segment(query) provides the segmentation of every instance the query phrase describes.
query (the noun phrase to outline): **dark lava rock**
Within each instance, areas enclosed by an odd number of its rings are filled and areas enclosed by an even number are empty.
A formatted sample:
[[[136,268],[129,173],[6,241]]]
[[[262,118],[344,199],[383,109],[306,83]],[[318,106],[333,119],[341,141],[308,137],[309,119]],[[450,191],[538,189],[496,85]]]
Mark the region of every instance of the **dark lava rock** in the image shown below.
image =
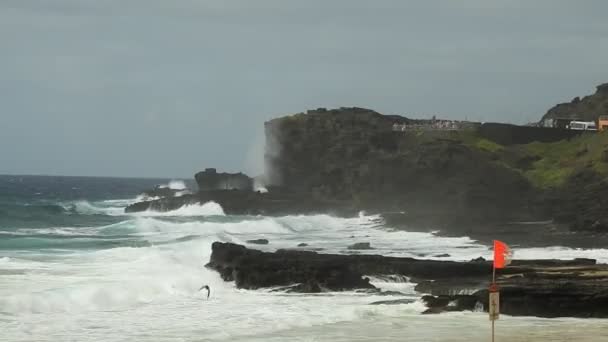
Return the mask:
[[[450,257],[451,255],[446,253],[444,254],[438,254],[433,256],[439,258],[443,258]]]
[[[293,291],[308,292],[317,292],[321,290],[336,291],[375,287],[369,283],[369,278],[364,278],[362,272],[350,266],[342,256],[329,257],[308,251],[279,250],[274,253],[267,253],[248,249],[243,246],[227,243],[214,242],[212,246],[212,255],[207,267],[217,270],[225,281],[235,281],[238,288],[254,289],[264,287],[283,286],[293,284],[303,284],[292,289]]]
[[[438,296],[436,297],[427,295],[422,297],[423,302],[425,302],[426,306],[429,308],[446,307],[449,303],[451,301],[451,297],[447,296]]]
[[[248,240],[245,242],[252,244],[266,245],[269,244],[269,240],[265,239],[256,239],[252,240]]]
[[[423,303],[424,301],[428,308],[423,314],[433,314],[440,313],[446,311],[470,311],[474,310],[478,302],[478,298],[476,296],[460,295],[456,295],[454,296],[439,296],[435,297],[431,296],[426,296],[422,297]]]
[[[273,253],[252,250],[240,245],[216,242],[212,246],[212,254],[207,267],[216,270],[225,281],[235,281],[237,288],[255,289],[267,287],[290,286],[289,291],[314,293],[322,291],[335,291],[369,289],[376,289],[363,274],[378,276],[391,274],[409,278],[418,283],[416,290],[433,294],[422,298],[429,308],[428,313],[437,313],[447,311],[473,310],[479,308],[488,309],[488,294],[487,289],[492,271],[491,262],[481,261],[459,262],[388,257],[373,255],[346,255],[318,254],[314,252],[297,250],[279,250]],[[592,259],[564,260],[516,260],[507,268],[497,270],[497,280],[501,294],[501,313],[511,315],[550,317],[587,317],[608,318],[608,265],[597,265]]]
[[[305,247],[309,245],[306,243],[301,243],[296,246],[298,247]]]
[[[200,172],[195,175],[195,179],[201,191],[224,190],[242,190],[253,191],[253,179],[242,173],[218,173],[215,168],[208,168],[204,171]]]
[[[294,286],[289,289],[288,292],[307,293],[318,293],[322,292],[322,288],[320,284],[317,282],[313,280],[314,281],[310,281],[300,284]]]
[[[347,247],[350,250],[369,250],[374,249],[370,246],[372,245],[368,242],[364,242],[362,243],[356,243]]]
[[[186,191],[189,191],[186,189],[174,189],[164,186],[157,186],[154,188],[149,190],[143,191],[142,195],[144,199],[155,198],[174,197]]]
[[[370,305],[391,305],[410,304],[416,301],[412,299],[400,299],[398,300],[394,300],[378,301],[370,303]]]
[[[466,275],[471,276],[486,276],[491,273],[491,266],[489,262],[481,263],[473,262],[461,263],[448,261],[426,260],[419,260],[411,258],[394,258],[375,255],[349,255],[319,254],[311,251],[293,250],[279,250],[273,253],[265,252],[249,249],[243,246],[229,243],[214,242],[212,246],[212,255],[207,266],[218,271],[224,280],[236,282],[237,287],[251,289],[266,287],[285,286],[300,283],[316,282],[322,289],[333,290],[360,289],[375,288],[363,274],[374,275],[399,274],[410,277],[428,279],[439,279]]]

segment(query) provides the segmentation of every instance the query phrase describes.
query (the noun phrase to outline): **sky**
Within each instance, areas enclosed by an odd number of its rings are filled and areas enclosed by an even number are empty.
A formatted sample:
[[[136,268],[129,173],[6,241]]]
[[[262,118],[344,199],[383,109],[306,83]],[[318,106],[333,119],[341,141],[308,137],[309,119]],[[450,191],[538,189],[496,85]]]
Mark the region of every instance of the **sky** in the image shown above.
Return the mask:
[[[150,177],[189,177],[208,166],[232,172],[243,170],[254,176],[262,172],[263,121],[319,107],[359,106],[385,113],[419,118],[432,117],[522,123],[538,120],[552,105],[594,92],[597,85],[608,81],[608,1],[602,0],[417,0],[297,0],[0,0],[0,174],[31,174]]]

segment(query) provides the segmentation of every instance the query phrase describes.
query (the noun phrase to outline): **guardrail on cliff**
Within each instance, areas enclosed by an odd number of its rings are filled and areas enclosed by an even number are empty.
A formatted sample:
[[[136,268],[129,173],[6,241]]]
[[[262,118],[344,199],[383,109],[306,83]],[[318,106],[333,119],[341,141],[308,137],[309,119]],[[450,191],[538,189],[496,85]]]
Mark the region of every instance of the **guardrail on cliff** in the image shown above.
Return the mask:
[[[525,126],[519,126],[510,124],[496,123],[484,123],[479,128],[479,132],[480,136],[496,143],[503,145],[525,144],[530,143],[535,141],[540,142],[554,142],[569,139],[584,133],[586,131],[555,128]]]
[[[461,121],[443,120],[438,120],[430,122],[426,123],[406,124],[401,124],[397,123],[393,124],[392,129],[394,131],[402,132],[413,131],[456,131],[468,129],[473,129],[477,128],[482,124],[478,123]]]

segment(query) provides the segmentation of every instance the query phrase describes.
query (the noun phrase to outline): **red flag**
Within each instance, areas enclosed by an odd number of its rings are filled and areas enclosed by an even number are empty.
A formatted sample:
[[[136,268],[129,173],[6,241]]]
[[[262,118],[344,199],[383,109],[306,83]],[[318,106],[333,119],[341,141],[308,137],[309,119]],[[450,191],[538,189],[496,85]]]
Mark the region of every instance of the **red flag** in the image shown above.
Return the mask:
[[[505,267],[510,264],[512,255],[511,251],[508,246],[504,243],[498,240],[494,240],[494,268],[500,269]]]

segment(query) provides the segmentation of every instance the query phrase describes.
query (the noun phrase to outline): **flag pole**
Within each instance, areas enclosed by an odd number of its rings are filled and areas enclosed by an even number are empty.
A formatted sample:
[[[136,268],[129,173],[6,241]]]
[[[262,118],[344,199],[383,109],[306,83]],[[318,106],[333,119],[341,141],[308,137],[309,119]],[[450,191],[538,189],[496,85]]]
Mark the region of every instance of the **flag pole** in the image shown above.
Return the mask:
[[[494,329],[495,325],[494,320],[491,321],[492,333],[492,340],[490,341],[495,342],[495,336]]]
[[[493,318],[491,321],[491,341],[494,342],[495,342],[495,321]],[[496,285],[495,284],[496,268],[493,260],[493,265],[492,282],[492,286]]]

